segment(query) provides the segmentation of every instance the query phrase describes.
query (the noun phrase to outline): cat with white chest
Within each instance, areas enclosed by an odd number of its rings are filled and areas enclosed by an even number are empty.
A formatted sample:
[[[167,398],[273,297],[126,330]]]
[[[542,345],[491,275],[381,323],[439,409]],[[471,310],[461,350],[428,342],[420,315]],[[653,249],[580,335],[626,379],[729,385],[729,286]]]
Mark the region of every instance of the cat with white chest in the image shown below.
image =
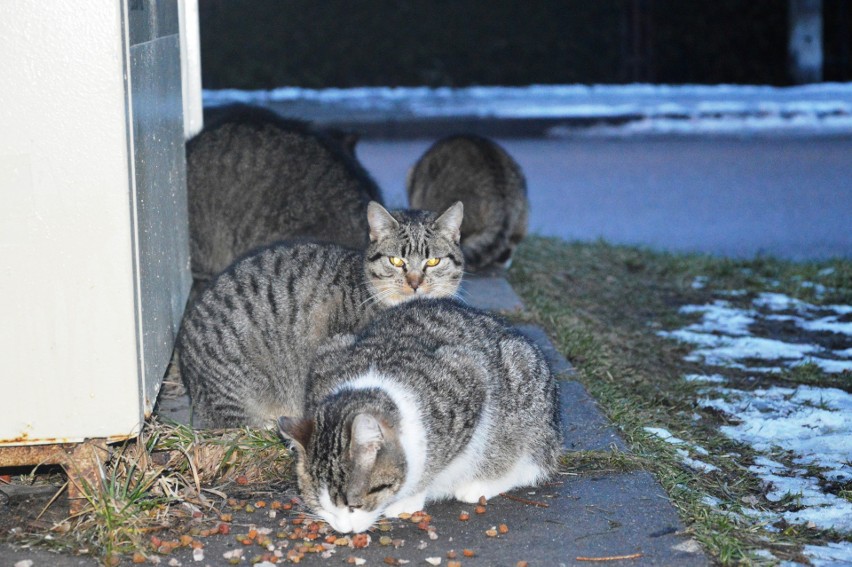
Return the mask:
[[[304,502],[338,532],[362,532],[380,517],[422,510],[426,502],[451,498],[469,502],[544,480],[556,470],[561,452],[561,433],[555,380],[541,352],[527,339],[492,316],[447,299],[430,299],[405,303],[378,313],[358,335],[339,335],[319,349],[309,376],[303,416],[279,418],[280,433],[291,441],[297,453],[297,477]]]

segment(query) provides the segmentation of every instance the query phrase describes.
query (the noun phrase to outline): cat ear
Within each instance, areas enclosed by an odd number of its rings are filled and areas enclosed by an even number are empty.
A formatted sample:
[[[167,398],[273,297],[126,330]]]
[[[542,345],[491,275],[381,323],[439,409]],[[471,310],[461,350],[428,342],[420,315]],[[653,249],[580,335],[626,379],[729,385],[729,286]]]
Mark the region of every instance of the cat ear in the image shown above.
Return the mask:
[[[447,237],[452,239],[455,243],[459,243],[460,239],[460,230],[463,219],[463,203],[458,201],[448,208],[434,223],[436,228]]]
[[[377,202],[371,201],[368,206],[367,216],[370,229],[370,240],[374,242],[380,239],[391,235],[398,227],[398,223],[388,211]]]
[[[282,436],[293,441],[298,449],[304,451],[314,431],[314,423],[312,419],[302,418],[294,418],[283,416],[278,419],[279,430]]]
[[[381,425],[374,415],[366,414],[357,414],[353,421],[351,428],[351,433],[350,454],[357,464],[363,466],[372,466],[379,450],[384,442],[384,437]]]

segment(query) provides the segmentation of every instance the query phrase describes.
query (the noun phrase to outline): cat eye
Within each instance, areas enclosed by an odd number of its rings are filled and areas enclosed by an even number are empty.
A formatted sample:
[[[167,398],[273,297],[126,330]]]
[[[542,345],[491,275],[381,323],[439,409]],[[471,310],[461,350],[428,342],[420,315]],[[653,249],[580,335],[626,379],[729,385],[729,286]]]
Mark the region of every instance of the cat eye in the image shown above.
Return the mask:
[[[382,484],[372,487],[368,492],[368,494],[371,495],[391,488],[393,486],[390,484]]]
[[[428,267],[432,267],[436,266],[440,263],[441,259],[442,258],[431,258],[426,261],[426,266]]]
[[[406,263],[401,258],[397,257],[389,257],[389,260],[392,265],[398,268],[402,267]]]

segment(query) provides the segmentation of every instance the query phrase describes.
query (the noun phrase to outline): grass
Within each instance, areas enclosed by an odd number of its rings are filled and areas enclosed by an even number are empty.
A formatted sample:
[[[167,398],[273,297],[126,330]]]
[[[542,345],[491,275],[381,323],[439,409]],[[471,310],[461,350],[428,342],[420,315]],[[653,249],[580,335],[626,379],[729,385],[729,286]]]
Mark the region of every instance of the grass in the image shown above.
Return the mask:
[[[147,548],[149,535],[168,531],[175,534],[190,519],[206,515],[218,518],[217,504],[228,498],[223,490],[246,485],[256,492],[265,486],[281,482],[291,476],[291,458],[274,432],[249,429],[217,430],[195,430],[179,424],[165,423],[152,419],[145,426],[139,437],[112,448],[110,456],[100,468],[96,482],[88,483],[79,480],[86,502],[82,510],[55,523],[46,539],[42,529],[19,534],[14,538],[18,543],[44,545],[75,553],[85,551],[99,556],[105,565],[117,565],[122,556]]]
[[[700,364],[683,361],[689,347],[658,337],[656,331],[681,327],[695,320],[677,310],[682,305],[711,303],[722,291],[731,303],[745,305],[759,292],[779,292],[816,304],[852,303],[852,263],[844,261],[799,264],[760,257],[746,262],[698,255],[675,255],[603,243],[583,244],[531,237],[518,249],[509,277],[512,286],[521,295],[529,312],[523,317],[545,327],[558,348],[575,366],[578,379],[597,400],[631,447],[630,455],[571,455],[566,462],[577,461],[578,470],[608,469],[628,466],[652,471],[670,496],[689,530],[704,546],[708,553],[722,564],[762,564],[755,551],[769,549],[780,559],[801,560],[801,544],[835,541],[844,537],[791,526],[778,532],[740,514],[746,502],[749,508],[782,509],[786,503],[766,502],[759,481],[746,471],[754,456],[748,447],[740,446],[718,432],[725,417],[695,406],[697,385],[683,380],[683,374],[708,372]],[[686,468],[673,446],[644,431],[649,426],[665,428],[675,436],[709,451],[709,455],[690,455],[719,468],[708,475]],[[827,375],[814,365],[806,364],[764,380],[790,385],[803,384],[849,388],[848,375]],[[694,421],[694,413],[702,413],[702,420]],[[734,372],[732,380],[746,379]]]

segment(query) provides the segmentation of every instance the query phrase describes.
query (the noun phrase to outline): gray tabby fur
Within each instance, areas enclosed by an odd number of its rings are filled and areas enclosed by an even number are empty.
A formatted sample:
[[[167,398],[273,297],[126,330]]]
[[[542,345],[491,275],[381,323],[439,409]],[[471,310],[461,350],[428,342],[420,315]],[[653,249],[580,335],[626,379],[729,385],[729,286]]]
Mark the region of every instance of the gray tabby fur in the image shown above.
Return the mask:
[[[529,340],[489,315],[445,298],[406,303],[376,314],[370,324],[355,336],[337,336],[319,350],[309,376],[305,416],[279,418],[280,433],[291,440],[297,452],[297,474],[303,501],[338,532],[366,531],[381,515],[394,516],[423,509],[426,501],[449,498],[470,502],[544,480],[556,470],[562,447],[556,384],[544,356]]]
[[[354,156],[354,142],[338,134],[322,132],[301,121],[284,119],[272,111],[257,107],[234,105],[208,114],[210,121],[201,132],[187,143],[187,182],[192,272],[197,279],[205,280],[220,272],[239,256],[255,248],[280,240],[294,238],[311,238],[362,249],[367,243],[366,211],[369,201],[382,202],[378,186]]]
[[[456,292],[463,273],[463,258],[458,243],[458,232],[463,216],[460,202],[440,216],[426,211],[400,211],[389,213],[375,202],[368,207],[371,242],[364,253],[323,243],[280,243],[247,256],[216,277],[187,311],[177,342],[181,376],[191,398],[195,426],[273,426],[278,415],[301,415],[307,369],[319,345],[335,334],[355,332],[379,309],[417,298],[451,296]],[[389,255],[404,259],[406,265],[399,269],[390,264]],[[441,258],[439,265],[423,268],[427,257]]]
[[[407,189],[410,207],[439,211],[458,200],[464,202],[465,216],[461,231],[461,241],[468,270],[479,271],[492,267],[509,267],[513,251],[527,233],[528,205],[526,181],[520,166],[503,148],[489,139],[472,135],[456,135],[437,141],[410,170],[407,179]]]

